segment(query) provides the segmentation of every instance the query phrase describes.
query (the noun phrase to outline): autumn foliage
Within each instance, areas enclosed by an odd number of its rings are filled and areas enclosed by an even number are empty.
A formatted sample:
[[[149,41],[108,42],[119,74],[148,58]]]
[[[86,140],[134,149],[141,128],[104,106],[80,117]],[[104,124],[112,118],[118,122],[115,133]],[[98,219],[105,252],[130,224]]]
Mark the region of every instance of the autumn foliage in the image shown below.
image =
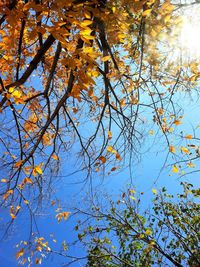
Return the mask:
[[[183,142],[180,146],[172,142],[176,129],[182,124],[183,116],[178,105],[174,101],[175,94],[180,90],[186,90],[184,86],[187,82],[187,90],[195,86],[199,76],[198,65],[194,62],[182,65],[169,59],[169,54],[173,48],[171,41],[177,33],[171,37],[170,32],[181,23],[181,18],[170,1],[148,0],[92,0],[28,0],[10,1],[6,0],[0,2],[0,69],[0,104],[1,128],[0,133],[1,205],[9,208],[11,220],[15,220],[19,212],[27,208],[32,215],[33,195],[36,202],[45,193],[50,193],[52,175],[55,175],[63,156],[67,158],[74,147],[76,152],[72,156],[78,159],[77,169],[87,169],[88,177],[94,172],[104,171],[108,174],[118,170],[123,163],[127,163],[127,154],[131,159],[139,156],[139,149],[146,135],[164,136],[167,150],[175,162],[169,166],[173,173],[179,173],[183,163],[185,168],[194,168],[197,154],[195,138],[189,131],[178,136]],[[58,221],[67,218],[69,214],[66,210],[56,215]],[[19,250],[17,258],[24,252]]]

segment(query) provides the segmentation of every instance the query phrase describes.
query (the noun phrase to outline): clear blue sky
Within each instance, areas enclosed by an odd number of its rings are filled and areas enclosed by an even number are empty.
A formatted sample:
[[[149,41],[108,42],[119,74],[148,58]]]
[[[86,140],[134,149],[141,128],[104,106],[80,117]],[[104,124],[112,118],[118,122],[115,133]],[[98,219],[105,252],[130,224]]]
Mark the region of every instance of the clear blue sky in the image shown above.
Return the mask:
[[[137,189],[144,192],[143,201],[143,205],[147,206],[151,204],[152,192],[152,188],[159,188],[165,185],[171,193],[175,193],[179,191],[179,182],[177,173],[169,176],[170,168],[160,173],[159,179],[158,175],[168,152],[161,137],[159,141],[154,142],[154,136],[149,135],[144,143],[142,150],[143,151],[150,147],[149,151],[143,154],[141,161],[134,164],[132,169],[133,171],[132,180]],[[65,222],[58,224],[55,218],[55,212],[56,206],[42,211],[36,218],[41,235],[49,239],[49,235],[53,233],[57,243],[50,242],[55,250],[59,250],[64,239],[68,244],[76,238],[76,234],[73,229],[77,221],[78,217],[71,217]],[[60,182],[55,182],[55,191],[68,212],[76,205],[81,205],[84,209],[84,198],[90,192],[88,184],[78,183],[80,184],[73,184],[83,179],[86,173],[79,172],[72,176],[61,178]],[[15,258],[16,249],[15,244],[22,240],[26,240],[29,232],[29,218],[25,214],[18,217],[13,225],[12,230],[9,234],[6,239],[2,240],[0,244],[0,267],[13,267],[17,266]],[[99,192],[99,194],[107,192],[115,198],[130,182],[130,176],[129,169],[127,168],[118,173],[105,177],[102,183],[102,178],[98,173],[93,177],[94,185],[94,191]],[[185,109],[184,125],[179,128],[178,133],[184,129],[184,133],[192,134],[192,125],[197,126],[200,122],[199,112],[200,102],[198,101],[191,102],[187,96],[182,96],[179,101]],[[74,171],[75,167],[75,162],[73,157],[68,158],[67,163],[64,153],[61,157],[61,165],[60,174],[64,175]],[[41,266],[53,267],[65,262],[64,258],[57,256],[50,256]],[[82,256],[84,253],[84,249],[76,245],[68,251],[69,254]],[[194,184],[199,186],[199,180],[198,175],[191,175],[186,178]],[[9,216],[7,211],[1,211],[2,217]],[[77,263],[70,266],[82,266]],[[0,229],[2,234],[5,229]],[[156,184],[153,183],[158,177]]]

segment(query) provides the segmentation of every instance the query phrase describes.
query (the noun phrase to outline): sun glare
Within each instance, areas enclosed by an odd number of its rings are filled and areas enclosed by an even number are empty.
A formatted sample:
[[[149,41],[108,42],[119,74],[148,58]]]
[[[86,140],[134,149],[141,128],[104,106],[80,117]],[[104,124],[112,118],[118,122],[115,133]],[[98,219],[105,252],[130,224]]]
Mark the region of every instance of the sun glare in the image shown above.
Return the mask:
[[[180,33],[180,47],[182,51],[181,50],[183,57],[185,53],[185,56],[189,59],[191,60],[200,59],[200,16],[196,16],[195,14],[191,15],[191,17],[187,17],[184,19]]]
[[[180,14],[182,18],[182,22],[181,27],[179,33],[178,39],[179,55],[179,60],[180,58],[182,62],[188,62],[200,60],[200,4],[197,4],[193,5],[193,4],[187,6],[181,10],[179,10]],[[183,1],[180,2],[183,4]],[[188,4],[191,4],[191,0],[190,3]]]
[[[194,4],[196,5],[187,6],[177,10],[177,15],[180,19],[181,22],[177,24],[176,23],[172,27],[171,31],[170,36],[166,36],[164,37],[169,49],[168,58],[170,62],[178,62],[182,64],[186,63],[186,64],[191,62],[200,61],[200,4]]]

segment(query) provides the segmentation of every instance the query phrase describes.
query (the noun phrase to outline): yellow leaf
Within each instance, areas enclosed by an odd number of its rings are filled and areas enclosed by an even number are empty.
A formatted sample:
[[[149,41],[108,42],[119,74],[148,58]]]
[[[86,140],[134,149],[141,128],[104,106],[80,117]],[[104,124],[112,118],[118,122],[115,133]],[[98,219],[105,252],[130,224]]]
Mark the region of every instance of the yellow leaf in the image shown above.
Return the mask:
[[[80,25],[81,27],[85,27],[92,24],[94,22],[90,20],[85,20],[81,22]]]
[[[185,154],[189,154],[190,153],[188,149],[185,147],[181,147],[181,152]]]
[[[27,206],[29,203],[29,201],[28,200],[24,200],[24,202]]]
[[[120,41],[123,41],[124,38],[128,36],[127,35],[122,33],[118,34],[118,39],[119,37]]]
[[[117,12],[116,11],[116,7],[114,5],[112,8],[113,13]]]
[[[81,31],[80,30],[80,34],[84,36],[85,37],[91,34],[92,30],[90,28],[86,28],[88,29],[85,29]]]
[[[143,17],[145,17],[149,15],[150,15],[150,14],[152,10],[153,9],[149,9],[145,10],[142,14]]]
[[[82,40],[88,42],[88,40],[93,40],[96,38],[94,36],[88,35],[82,35],[81,38]]]
[[[108,146],[107,149],[107,151],[111,153],[116,154],[117,152],[112,146]]]
[[[14,220],[16,217],[13,213],[10,213],[11,218]]]
[[[24,255],[24,249],[23,248],[16,253],[16,258],[17,260]]]
[[[153,194],[157,194],[157,190],[153,188],[152,191]]]
[[[38,174],[42,175],[43,173],[43,172],[40,166],[36,166],[34,169]]]
[[[174,6],[169,2],[171,1],[165,1],[163,5],[162,4],[162,9],[166,11],[166,12],[170,12],[174,10]]]
[[[136,200],[136,198],[132,196],[129,197],[134,201]]]
[[[164,21],[166,24],[169,20],[170,22],[171,16],[171,14],[169,14],[164,17]]]
[[[20,91],[16,90],[15,89],[12,93],[12,96],[16,98],[21,98],[22,95]]]
[[[192,139],[194,137],[191,135],[186,135],[185,138],[188,139]]]
[[[172,172],[177,173],[179,172],[179,168],[175,165],[173,165]]]
[[[191,161],[190,163],[187,163],[187,166],[191,168],[194,168],[195,167],[195,163],[194,165]]]
[[[6,60],[10,59],[9,58],[9,57],[5,55],[2,57]]]
[[[108,146],[107,149],[108,152],[112,152],[113,151],[113,147],[112,146]]]
[[[6,183],[7,183],[7,180],[3,178],[2,180],[1,178],[1,182]]]
[[[10,87],[8,91],[10,91],[8,92],[12,94],[14,91],[15,87]]]
[[[169,148],[169,150],[171,153],[175,153],[175,149],[174,146],[170,145]]]
[[[91,13],[88,11],[84,11],[85,18],[90,19],[91,17]]]
[[[148,228],[145,232],[146,235],[151,235],[152,233],[153,232],[149,229]]]
[[[154,135],[154,131],[152,130],[150,130],[149,133],[150,135]]]
[[[108,139],[111,139],[112,137],[112,132],[110,131],[108,131]]]
[[[104,62],[107,61],[111,58],[109,54],[108,56],[105,56],[100,59]]]
[[[171,133],[175,130],[171,127],[169,129],[168,127],[168,132]]]
[[[129,189],[129,192],[132,194],[136,194],[136,191],[133,189]]]

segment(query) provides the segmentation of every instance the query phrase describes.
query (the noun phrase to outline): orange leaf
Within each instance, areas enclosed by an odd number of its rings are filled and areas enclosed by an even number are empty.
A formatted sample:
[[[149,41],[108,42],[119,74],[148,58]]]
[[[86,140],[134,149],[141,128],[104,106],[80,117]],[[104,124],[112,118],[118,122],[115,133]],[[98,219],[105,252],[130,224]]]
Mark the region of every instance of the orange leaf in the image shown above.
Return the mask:
[[[173,124],[178,125],[182,124],[183,123],[179,120],[175,120],[173,123]]]
[[[29,183],[31,183],[32,185],[33,181],[28,177],[25,177],[27,178],[24,178],[23,182],[24,184]]]
[[[188,139],[192,139],[194,137],[191,135],[186,135],[185,138]]]
[[[61,212],[59,213],[55,216],[57,219],[59,223],[62,219],[67,220],[68,216],[69,216],[70,212]]]
[[[17,168],[21,166],[23,162],[23,160],[20,160],[14,164],[14,167]]]
[[[56,202],[53,200],[51,202],[51,206],[54,206]]]
[[[51,157],[52,159],[53,157],[53,159],[58,161],[59,159],[59,157],[54,153]]]
[[[119,153],[116,154],[116,159],[119,161],[123,160],[122,159]]]
[[[35,262],[37,266],[38,265],[42,263],[42,259],[40,258],[36,258]]]
[[[63,212],[63,216],[64,220],[67,220],[68,216],[69,216],[70,212]]]
[[[3,199],[6,200],[12,193],[13,195],[13,190],[9,189],[11,190],[9,190],[3,195]]]
[[[10,213],[11,218],[14,220],[16,217],[13,213]]]
[[[106,158],[104,156],[100,156],[99,159],[100,161],[101,159],[102,163],[106,163]]]
[[[17,260],[24,255],[24,249],[23,248],[16,253],[16,258]]]
[[[169,150],[171,153],[175,153],[175,149],[174,146],[170,145],[169,148]]]

